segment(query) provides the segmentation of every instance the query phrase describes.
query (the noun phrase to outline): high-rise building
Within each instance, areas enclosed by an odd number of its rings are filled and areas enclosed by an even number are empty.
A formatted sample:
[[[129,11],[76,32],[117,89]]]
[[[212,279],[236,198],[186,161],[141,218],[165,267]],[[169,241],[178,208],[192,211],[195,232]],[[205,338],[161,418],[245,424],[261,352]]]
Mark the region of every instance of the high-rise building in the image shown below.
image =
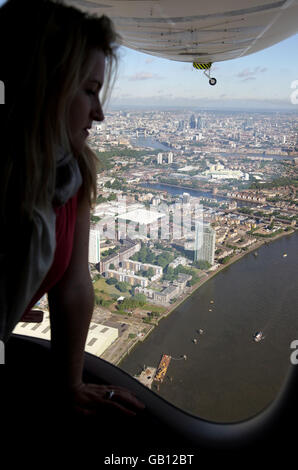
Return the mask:
[[[157,162],[158,164],[162,164],[163,162],[163,155],[160,151],[157,156]]]
[[[178,125],[178,129],[176,130],[180,131],[183,131],[185,127],[185,122],[184,120],[180,120]]]
[[[168,155],[168,164],[172,164],[173,162],[173,152],[169,152]]]
[[[203,129],[203,122],[201,117],[199,116],[197,119],[197,129]]]
[[[88,260],[90,264],[91,263],[96,264],[100,262],[100,231],[96,229],[90,229],[89,244],[89,256]]]
[[[190,201],[190,194],[186,192],[184,192],[183,195],[183,203],[189,203]]]
[[[191,129],[195,129],[196,127],[196,119],[194,114],[192,114],[190,118],[190,120],[189,124]]]
[[[209,224],[198,224],[196,230],[195,244],[194,257],[194,261],[203,260],[209,262],[212,266],[214,263],[216,233]]]

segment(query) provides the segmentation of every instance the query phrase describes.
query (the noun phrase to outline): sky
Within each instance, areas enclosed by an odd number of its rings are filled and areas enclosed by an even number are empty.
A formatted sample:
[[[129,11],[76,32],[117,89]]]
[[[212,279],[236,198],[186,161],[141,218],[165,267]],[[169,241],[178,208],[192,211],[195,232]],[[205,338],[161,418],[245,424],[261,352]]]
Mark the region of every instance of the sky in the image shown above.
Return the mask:
[[[218,62],[213,65],[211,75],[217,79],[216,86],[210,86],[204,73],[193,68],[191,63],[179,62],[158,58],[122,47],[119,51],[118,77],[112,94],[111,105],[122,105],[126,104],[178,106],[233,107],[244,107],[269,109],[280,108],[287,108],[298,112],[298,104],[293,104],[291,98],[295,89],[291,88],[291,84],[298,79],[298,62],[297,58],[298,44],[298,34],[269,48],[247,56],[227,61]]]
[[[199,106],[203,108],[232,108],[287,109],[298,112],[298,103],[293,103],[291,99],[295,90],[291,86],[296,80],[297,94],[298,98],[298,62],[297,58],[298,44],[298,34],[262,51],[237,59],[215,63],[212,67],[212,75],[218,80],[216,86],[210,86],[204,73],[193,68],[191,63],[173,61],[159,58],[138,52],[121,46],[118,51],[119,61],[116,81],[108,107],[135,106],[184,106]],[[0,6],[6,1],[0,0]]]

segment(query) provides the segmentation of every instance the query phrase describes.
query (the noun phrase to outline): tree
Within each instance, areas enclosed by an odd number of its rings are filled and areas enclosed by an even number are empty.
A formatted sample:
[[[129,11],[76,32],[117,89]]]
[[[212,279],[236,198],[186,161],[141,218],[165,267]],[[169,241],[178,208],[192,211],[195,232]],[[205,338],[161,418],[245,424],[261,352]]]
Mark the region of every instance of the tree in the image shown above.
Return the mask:
[[[116,288],[121,292],[125,292],[129,290],[131,286],[130,285],[129,283],[120,281],[116,284],[115,285]]]
[[[142,247],[140,251],[139,252],[138,261],[142,262],[143,263],[147,262],[146,261],[147,254],[146,247]]]
[[[230,261],[231,257],[232,256],[228,256],[224,257],[224,258],[220,260],[221,264],[226,264]]]
[[[174,255],[173,255],[168,252],[163,252],[163,253],[158,256],[157,256],[156,260],[156,264],[164,268],[174,259]]]
[[[97,223],[102,219],[100,217],[92,215],[91,218],[91,222],[96,223]]]
[[[142,306],[146,304],[147,303],[147,299],[145,295],[143,294],[137,293],[139,294],[137,294],[133,297],[133,301],[134,300],[140,305],[138,306]]]
[[[166,269],[166,273],[170,275],[173,275],[174,273],[174,268],[172,266],[168,266]]]
[[[211,266],[211,265],[208,261],[204,260],[198,260],[195,262],[195,266],[199,268],[200,269],[205,270],[210,268]]]
[[[147,276],[150,280],[154,275],[154,269],[151,267],[149,267],[149,269],[147,271],[146,278]]]
[[[146,258],[146,262],[150,264],[153,264],[155,260],[155,257],[154,252],[153,254],[150,250],[147,254]]]

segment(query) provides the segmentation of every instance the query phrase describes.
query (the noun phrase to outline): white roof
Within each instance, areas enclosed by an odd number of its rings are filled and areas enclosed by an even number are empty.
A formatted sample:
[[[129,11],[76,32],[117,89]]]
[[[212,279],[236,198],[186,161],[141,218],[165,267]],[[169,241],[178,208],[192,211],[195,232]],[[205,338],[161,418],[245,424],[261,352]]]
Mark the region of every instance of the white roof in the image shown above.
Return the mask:
[[[99,357],[118,337],[118,329],[104,325],[91,322],[89,328],[88,334],[85,347],[85,351]],[[31,336],[37,338],[45,339],[50,341],[51,334],[49,314],[44,314],[44,318],[41,323],[25,322],[19,322],[13,331],[13,333],[26,336]]]
[[[116,218],[123,220],[126,220],[141,224],[149,224],[155,222],[160,218],[166,216],[163,213],[151,210],[141,209],[135,209],[137,210],[130,211],[120,215]]]

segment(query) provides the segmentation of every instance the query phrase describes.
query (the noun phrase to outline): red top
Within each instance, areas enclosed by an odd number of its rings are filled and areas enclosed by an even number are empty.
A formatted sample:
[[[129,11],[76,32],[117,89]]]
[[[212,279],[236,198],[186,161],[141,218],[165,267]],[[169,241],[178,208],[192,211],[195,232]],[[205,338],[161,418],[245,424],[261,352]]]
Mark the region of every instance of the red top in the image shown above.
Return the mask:
[[[66,205],[54,208],[56,215],[56,248],[53,262],[49,271],[37,292],[28,306],[24,314],[28,313],[40,298],[46,293],[61,279],[69,264],[72,252],[75,227],[77,211],[78,192],[77,194],[67,201]]]

